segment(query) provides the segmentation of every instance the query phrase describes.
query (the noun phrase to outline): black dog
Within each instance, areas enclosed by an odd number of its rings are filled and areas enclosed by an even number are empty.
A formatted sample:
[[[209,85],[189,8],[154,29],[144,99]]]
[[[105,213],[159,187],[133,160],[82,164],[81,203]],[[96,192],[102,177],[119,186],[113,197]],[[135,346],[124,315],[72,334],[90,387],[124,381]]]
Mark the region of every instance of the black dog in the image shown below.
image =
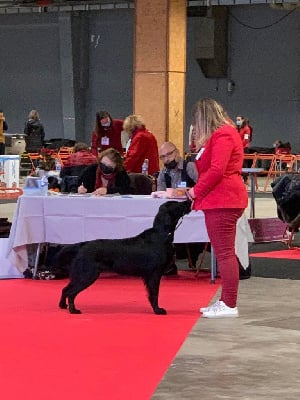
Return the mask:
[[[75,296],[95,282],[101,272],[106,271],[113,271],[123,275],[140,276],[143,280],[148,293],[148,298],[155,314],[166,314],[166,310],[158,306],[158,299],[160,283],[164,270],[172,263],[175,251],[173,244],[174,234],[178,220],[191,211],[191,202],[188,200],[183,202],[169,201],[161,205],[153,223],[153,227],[134,237],[122,239],[100,239],[67,246],[57,255],[57,263],[61,265],[69,265],[70,282],[62,291],[59,307],[64,309],[69,307],[69,312],[75,314],[81,313],[75,306]]]

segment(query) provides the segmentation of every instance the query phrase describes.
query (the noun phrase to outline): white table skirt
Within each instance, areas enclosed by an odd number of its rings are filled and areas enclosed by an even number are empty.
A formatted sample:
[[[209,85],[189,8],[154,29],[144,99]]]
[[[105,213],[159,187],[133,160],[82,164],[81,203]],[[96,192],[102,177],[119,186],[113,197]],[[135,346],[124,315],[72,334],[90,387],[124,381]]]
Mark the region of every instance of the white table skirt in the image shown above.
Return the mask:
[[[151,227],[159,206],[169,200],[154,198],[147,196],[121,196],[105,197],[55,196],[42,197],[26,196],[20,196],[18,201],[12,224],[7,255],[10,261],[22,272],[28,267],[26,244],[47,242],[61,244],[69,244],[102,238],[109,239],[132,237]],[[204,216],[201,211],[193,211],[184,217],[182,223],[175,232],[174,243],[199,242],[209,242],[205,225]],[[236,253],[244,267],[248,266],[249,261],[248,254],[248,241],[252,243],[253,239],[246,216],[244,214],[240,219],[237,226]]]

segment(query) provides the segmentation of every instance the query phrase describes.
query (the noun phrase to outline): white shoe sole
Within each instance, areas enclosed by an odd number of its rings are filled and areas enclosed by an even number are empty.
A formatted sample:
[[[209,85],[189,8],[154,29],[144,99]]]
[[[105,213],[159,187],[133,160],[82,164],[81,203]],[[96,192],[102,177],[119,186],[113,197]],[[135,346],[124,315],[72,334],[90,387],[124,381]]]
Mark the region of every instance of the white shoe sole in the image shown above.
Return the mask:
[[[238,312],[237,314],[227,314],[219,315],[221,314],[217,315],[219,314],[213,315],[208,315],[205,313],[203,313],[202,317],[211,319],[226,318],[235,318],[239,317],[239,316]]]

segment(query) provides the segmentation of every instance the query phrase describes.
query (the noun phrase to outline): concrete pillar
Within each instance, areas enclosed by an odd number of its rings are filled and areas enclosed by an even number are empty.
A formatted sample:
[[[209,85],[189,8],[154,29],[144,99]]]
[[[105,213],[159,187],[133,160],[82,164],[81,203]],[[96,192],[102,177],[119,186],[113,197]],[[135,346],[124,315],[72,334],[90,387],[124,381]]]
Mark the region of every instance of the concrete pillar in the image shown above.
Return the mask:
[[[135,24],[135,49],[134,72],[134,113],[140,114],[144,117],[147,127],[154,133],[157,138],[159,145],[166,140],[174,142],[182,153],[184,142],[185,89],[186,63],[186,0],[137,0],[135,4],[136,19]]]

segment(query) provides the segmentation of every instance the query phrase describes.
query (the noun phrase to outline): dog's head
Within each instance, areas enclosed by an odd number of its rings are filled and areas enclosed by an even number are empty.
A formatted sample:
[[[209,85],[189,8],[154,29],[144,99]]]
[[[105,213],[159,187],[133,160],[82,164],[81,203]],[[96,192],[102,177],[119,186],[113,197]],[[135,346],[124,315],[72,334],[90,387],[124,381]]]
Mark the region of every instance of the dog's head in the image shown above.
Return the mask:
[[[178,222],[183,216],[191,211],[191,200],[181,201],[170,201],[166,202],[159,207],[159,210],[154,220],[153,227],[158,230],[162,233],[174,233],[176,226]]]

